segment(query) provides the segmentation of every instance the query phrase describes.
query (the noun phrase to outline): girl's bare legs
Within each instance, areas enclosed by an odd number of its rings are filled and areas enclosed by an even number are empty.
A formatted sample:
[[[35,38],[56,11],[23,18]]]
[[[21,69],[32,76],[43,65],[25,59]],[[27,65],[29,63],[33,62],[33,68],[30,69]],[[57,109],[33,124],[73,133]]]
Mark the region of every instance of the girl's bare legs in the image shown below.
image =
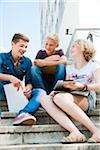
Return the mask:
[[[84,140],[84,136],[83,135],[77,128],[73,123],[61,109],[54,104],[52,100],[52,96],[44,96],[43,98],[42,96],[41,103],[41,104],[43,107],[53,119],[57,121],[60,125],[71,133],[75,135],[79,138],[79,140],[83,138]]]
[[[56,94],[53,99],[54,103],[61,109],[68,114],[73,118],[82,124],[89,130],[90,130],[93,135],[92,137],[95,137],[97,140],[98,141],[100,142],[100,131],[92,122],[89,118],[84,112],[82,109],[82,106],[80,103],[77,102],[79,101],[81,100],[78,100],[77,101],[76,100],[75,96],[71,96],[73,95],[69,93],[58,93],[60,94]],[[84,107],[83,109],[86,109],[85,108],[84,104],[85,105],[83,102],[83,108]],[[86,98],[84,98],[85,102],[87,102]],[[86,103],[86,106],[88,109],[87,104],[89,103]],[[77,103],[77,104],[75,104],[75,100],[76,102]],[[79,104],[80,105],[80,107],[77,105]],[[82,101],[82,96],[81,99]],[[78,99],[78,97],[76,98]]]

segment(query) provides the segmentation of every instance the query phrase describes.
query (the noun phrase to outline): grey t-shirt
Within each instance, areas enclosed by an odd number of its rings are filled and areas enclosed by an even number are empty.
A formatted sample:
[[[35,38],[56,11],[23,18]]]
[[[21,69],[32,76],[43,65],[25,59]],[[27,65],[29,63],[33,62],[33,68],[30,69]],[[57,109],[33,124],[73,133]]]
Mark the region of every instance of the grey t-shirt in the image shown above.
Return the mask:
[[[100,68],[100,64],[98,62],[94,61],[90,61],[89,63],[84,66],[84,67],[80,69],[76,69],[74,65],[75,64],[73,64],[69,66],[67,66],[67,72],[70,76],[70,79],[72,79],[84,84],[91,84],[95,83],[94,72],[98,69]],[[96,98],[96,92],[94,91],[90,91],[88,97],[90,108],[88,109],[93,110],[95,108]],[[100,76],[99,74],[98,76]]]
[[[69,66],[67,66],[67,72],[70,76],[70,80],[71,79],[75,80],[84,84],[91,84],[95,83],[94,73],[98,68],[99,70],[100,66],[97,62],[93,61],[90,61],[90,62],[80,69],[76,69],[74,65],[75,64],[73,64]]]

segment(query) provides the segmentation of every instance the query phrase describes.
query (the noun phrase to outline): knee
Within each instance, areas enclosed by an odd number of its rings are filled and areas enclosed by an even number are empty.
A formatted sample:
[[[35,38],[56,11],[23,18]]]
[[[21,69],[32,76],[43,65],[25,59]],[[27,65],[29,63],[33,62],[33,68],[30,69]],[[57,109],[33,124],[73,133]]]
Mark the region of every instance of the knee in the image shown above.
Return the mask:
[[[37,66],[33,66],[31,69],[31,73],[33,76],[39,72],[40,70],[41,69]]]
[[[41,98],[43,96],[46,96],[46,91],[40,88],[37,89],[37,90],[40,94]]]
[[[58,93],[60,94],[56,94],[53,99],[53,102],[58,105],[63,104],[61,103],[66,103],[68,105],[74,102],[73,96],[69,93],[65,93],[67,94],[65,95],[62,93]]]
[[[40,102],[43,108],[45,106],[48,101],[49,97],[49,95],[43,95],[42,97],[41,95]]]
[[[56,73],[60,73],[63,74],[61,75],[66,74],[66,65],[64,64],[60,64],[56,66]]]
[[[66,65],[64,64],[60,64],[56,66],[56,67],[57,70],[62,69],[60,70],[65,69],[66,69]]]
[[[60,94],[56,94],[53,99],[53,101],[55,104],[59,104],[62,98],[61,94],[59,93]]]
[[[40,88],[36,88],[32,90],[32,94],[36,93],[37,95],[44,96],[46,95],[46,91]]]

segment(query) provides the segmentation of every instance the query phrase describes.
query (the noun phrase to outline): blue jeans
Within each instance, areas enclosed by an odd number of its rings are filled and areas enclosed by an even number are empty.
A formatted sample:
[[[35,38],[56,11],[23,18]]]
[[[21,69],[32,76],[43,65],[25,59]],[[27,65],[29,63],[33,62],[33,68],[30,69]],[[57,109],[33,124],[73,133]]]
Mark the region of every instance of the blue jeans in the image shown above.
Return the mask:
[[[40,104],[40,98],[44,95],[46,95],[46,93],[43,89],[37,88],[35,89],[33,89],[32,92],[31,98],[30,98],[28,103],[23,109],[19,111],[18,115],[23,112],[27,113],[31,113],[29,114],[33,113],[39,108]]]
[[[6,100],[5,92],[4,91],[3,84],[4,83],[0,82],[0,102],[2,100]]]
[[[39,108],[40,104],[40,100],[41,96],[46,94],[46,93],[43,89],[37,88],[32,90],[31,98],[29,100],[28,104],[21,110],[20,111],[18,114],[23,113],[21,112],[26,112],[30,113],[34,112]],[[5,92],[4,91],[3,84],[0,84],[0,100],[6,100]]]
[[[37,66],[33,66],[31,70],[32,78],[32,83],[34,88],[41,88],[45,90],[48,94],[52,91],[55,84],[58,80],[65,80],[66,74],[66,65],[62,64],[60,64],[56,66],[55,74],[54,75],[50,75],[44,74],[43,73],[41,70],[41,68]]]

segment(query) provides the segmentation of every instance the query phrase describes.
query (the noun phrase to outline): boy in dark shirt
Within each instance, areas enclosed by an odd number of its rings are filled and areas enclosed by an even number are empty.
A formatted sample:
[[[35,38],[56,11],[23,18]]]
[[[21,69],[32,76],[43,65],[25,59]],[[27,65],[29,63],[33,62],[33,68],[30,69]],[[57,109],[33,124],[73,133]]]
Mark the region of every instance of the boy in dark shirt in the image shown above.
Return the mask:
[[[67,62],[62,49],[56,50],[56,49],[59,45],[59,40],[57,35],[55,34],[51,34],[46,37],[45,44],[45,50],[39,50],[33,63],[33,66],[31,71],[32,73],[32,82],[34,87],[36,88],[40,88],[44,89],[47,93],[48,94],[52,91],[55,84],[58,80],[64,80],[66,75],[66,64]]]

